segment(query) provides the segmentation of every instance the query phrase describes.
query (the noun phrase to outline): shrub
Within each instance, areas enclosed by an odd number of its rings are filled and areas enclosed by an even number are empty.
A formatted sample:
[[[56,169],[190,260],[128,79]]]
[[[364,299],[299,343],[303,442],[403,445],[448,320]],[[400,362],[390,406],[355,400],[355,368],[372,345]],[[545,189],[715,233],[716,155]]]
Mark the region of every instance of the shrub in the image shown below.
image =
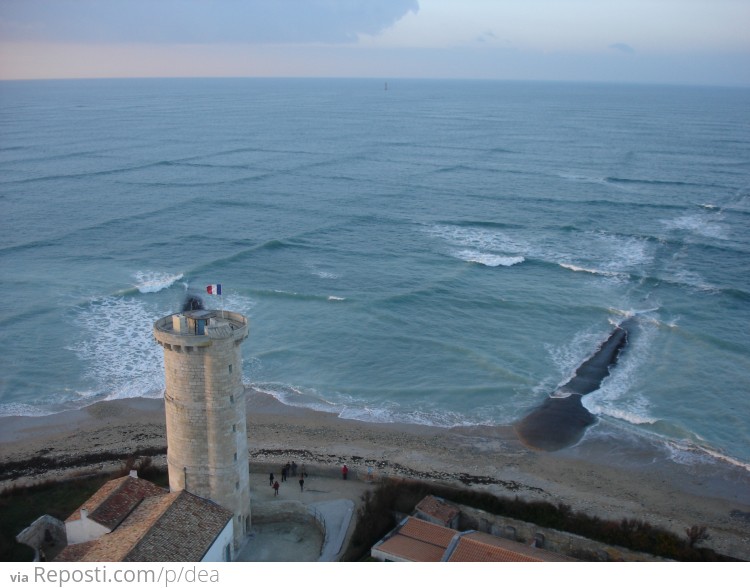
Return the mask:
[[[694,547],[697,543],[708,538],[705,528],[695,525],[686,531],[689,541],[685,540],[666,530],[636,519],[624,519],[620,522],[604,520],[575,511],[568,505],[560,503],[556,505],[542,501],[525,501],[519,498],[503,498],[488,493],[421,481],[401,480],[385,480],[373,493],[367,492],[358,511],[358,519],[353,536],[351,546],[345,557],[349,561],[361,559],[368,549],[395,526],[394,512],[410,513],[421,499],[430,494],[440,496],[455,503],[472,507],[493,514],[517,519],[548,528],[568,532],[610,545],[614,545],[664,558],[682,561],[730,561],[734,559],[716,553],[709,549]]]

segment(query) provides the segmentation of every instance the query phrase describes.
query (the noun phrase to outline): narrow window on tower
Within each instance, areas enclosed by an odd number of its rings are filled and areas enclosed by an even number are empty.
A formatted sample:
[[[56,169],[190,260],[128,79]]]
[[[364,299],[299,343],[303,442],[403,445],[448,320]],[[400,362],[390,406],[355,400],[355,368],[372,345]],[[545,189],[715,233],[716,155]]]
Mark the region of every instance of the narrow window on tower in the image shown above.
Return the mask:
[[[234,456],[234,462],[237,462],[237,454],[235,451]]]
[[[228,370],[231,375],[232,372],[232,364],[229,364],[228,366]]]
[[[232,431],[235,432],[236,432],[236,424],[233,424],[232,427]]]
[[[230,395],[230,403],[234,403],[234,395]]]

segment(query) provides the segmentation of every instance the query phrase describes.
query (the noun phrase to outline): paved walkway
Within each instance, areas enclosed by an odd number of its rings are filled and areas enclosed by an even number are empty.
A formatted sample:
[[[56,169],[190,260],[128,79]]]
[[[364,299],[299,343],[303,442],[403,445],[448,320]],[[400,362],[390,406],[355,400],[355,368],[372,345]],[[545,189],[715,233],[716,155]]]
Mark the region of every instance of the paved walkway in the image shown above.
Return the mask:
[[[343,480],[336,470],[309,469],[302,492],[297,479],[290,478],[282,483],[279,474],[274,470],[274,474],[280,482],[279,495],[275,496],[269,481],[270,465],[265,473],[261,473],[263,465],[255,465],[250,477],[251,504],[258,512],[269,513],[278,508],[279,517],[283,517],[285,513],[306,509],[313,516],[317,517],[325,529],[325,534],[317,561],[337,561],[342,556],[346,544],[354,526],[354,512],[359,505],[362,494],[373,486],[355,479]],[[261,561],[270,551],[264,544],[283,535],[294,539],[276,542],[273,548],[274,561],[316,561],[310,554],[316,552],[321,536],[316,532],[312,533],[310,525],[292,521],[286,522],[282,531],[275,522],[271,531],[275,536],[269,535],[270,524],[256,523],[253,518],[253,532],[240,551],[240,561]]]

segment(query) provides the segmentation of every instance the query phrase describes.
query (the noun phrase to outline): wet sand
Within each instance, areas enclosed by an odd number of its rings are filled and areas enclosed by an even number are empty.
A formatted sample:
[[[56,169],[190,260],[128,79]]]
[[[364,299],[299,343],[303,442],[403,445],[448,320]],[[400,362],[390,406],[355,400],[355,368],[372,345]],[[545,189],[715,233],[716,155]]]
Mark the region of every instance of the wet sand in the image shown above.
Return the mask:
[[[374,476],[399,476],[449,481],[502,495],[567,503],[575,510],[617,521],[623,518],[637,518],[684,536],[684,529],[696,524],[706,526],[711,538],[703,544],[729,556],[750,560],[750,473],[743,468],[718,461],[678,465],[643,439],[624,443],[601,434],[587,436],[575,446],[552,453],[536,451],[521,443],[512,427],[477,427],[448,429],[406,424],[380,424],[340,419],[336,415],[283,405],[271,396],[251,390],[248,395],[248,437],[251,468],[294,460],[307,466],[348,464],[353,476],[364,475],[371,466]],[[157,464],[166,445],[163,400],[133,399],[97,403],[84,409],[43,417],[0,417],[0,458],[3,464],[0,487],[115,468],[123,462],[108,455],[154,453]],[[45,458],[36,467],[32,458]]]

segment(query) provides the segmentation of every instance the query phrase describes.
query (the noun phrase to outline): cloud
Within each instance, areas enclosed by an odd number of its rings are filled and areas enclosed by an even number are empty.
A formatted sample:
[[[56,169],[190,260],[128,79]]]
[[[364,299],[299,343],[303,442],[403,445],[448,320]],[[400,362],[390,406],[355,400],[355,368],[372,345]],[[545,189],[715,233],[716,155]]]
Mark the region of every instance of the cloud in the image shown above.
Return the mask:
[[[0,37],[6,41],[28,41],[98,43],[340,43],[356,41],[360,34],[375,35],[390,27],[408,13],[419,11],[418,0],[1,0],[0,5]]]
[[[497,39],[496,35],[490,30],[489,30],[477,36],[476,41],[480,43],[485,43],[493,41]]]
[[[616,43],[608,46],[610,47],[608,48],[628,54],[632,54],[635,53],[635,49],[631,46],[625,43]]]

